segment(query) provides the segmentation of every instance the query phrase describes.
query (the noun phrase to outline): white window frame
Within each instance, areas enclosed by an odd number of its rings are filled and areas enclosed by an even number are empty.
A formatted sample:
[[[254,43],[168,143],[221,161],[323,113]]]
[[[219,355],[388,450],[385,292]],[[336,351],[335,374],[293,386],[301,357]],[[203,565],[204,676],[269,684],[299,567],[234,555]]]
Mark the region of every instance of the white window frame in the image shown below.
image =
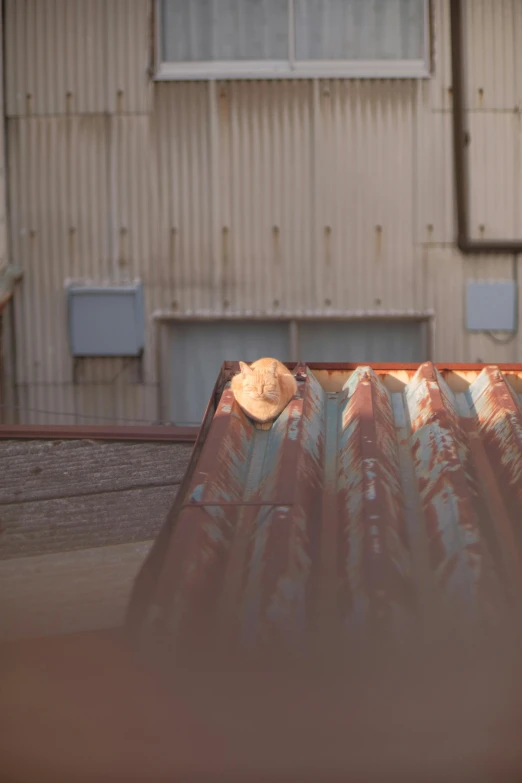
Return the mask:
[[[289,59],[282,61],[253,61],[167,62],[162,60],[162,0],[155,0],[155,60],[154,79],[158,81],[171,81],[240,79],[339,78],[414,78],[418,79],[429,78],[431,74],[430,15],[430,0],[424,0],[424,57],[419,60],[379,60],[313,61],[296,61],[294,41],[294,0],[287,0],[289,7]]]

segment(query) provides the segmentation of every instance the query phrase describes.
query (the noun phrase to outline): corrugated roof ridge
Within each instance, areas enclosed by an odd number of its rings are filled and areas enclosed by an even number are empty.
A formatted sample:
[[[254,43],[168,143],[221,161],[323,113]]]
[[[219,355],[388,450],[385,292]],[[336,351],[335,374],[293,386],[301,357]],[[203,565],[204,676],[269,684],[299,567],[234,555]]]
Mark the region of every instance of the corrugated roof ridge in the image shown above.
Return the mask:
[[[422,364],[405,391],[412,422],[411,440],[413,457],[424,510],[432,565],[438,595],[446,612],[450,608],[456,614],[457,626],[463,621],[479,626],[486,615],[491,618],[495,610],[501,611],[502,600],[497,570],[488,543],[483,534],[480,521],[480,494],[468,438],[454,401],[454,397],[439,372],[432,363]]]
[[[397,623],[403,632],[414,610],[411,562],[407,546],[404,518],[404,506],[396,430],[390,396],[381,380],[369,366],[360,366],[345,385],[339,412],[341,435],[338,457],[349,482],[338,487],[339,503],[343,509],[344,542],[346,547],[346,565],[351,564],[347,574],[342,576],[350,586],[352,609],[351,617],[347,617],[348,629],[353,635],[363,624],[367,633],[369,624],[376,630],[382,626],[391,631]],[[361,617],[368,614],[364,624]]]

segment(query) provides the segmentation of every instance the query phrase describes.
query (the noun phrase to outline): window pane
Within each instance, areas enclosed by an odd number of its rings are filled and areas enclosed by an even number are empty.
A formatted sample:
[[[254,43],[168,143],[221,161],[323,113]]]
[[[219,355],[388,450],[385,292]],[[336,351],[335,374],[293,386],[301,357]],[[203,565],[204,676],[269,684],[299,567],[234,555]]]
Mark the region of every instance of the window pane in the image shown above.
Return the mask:
[[[424,57],[424,0],[295,0],[296,58],[302,60],[419,60]]]
[[[377,321],[326,322],[305,322],[299,324],[300,361],[309,362],[421,362],[427,359],[423,345],[423,326],[417,322],[407,321]]]
[[[289,339],[289,328],[286,323],[246,322],[225,322],[175,323],[170,328],[170,386],[171,392],[169,420],[180,425],[200,424],[221,367],[224,361],[242,360],[252,362],[264,356],[271,356],[285,362],[290,360]]]
[[[288,0],[163,0],[162,39],[163,60],[169,62],[180,62],[252,60],[288,60]]]

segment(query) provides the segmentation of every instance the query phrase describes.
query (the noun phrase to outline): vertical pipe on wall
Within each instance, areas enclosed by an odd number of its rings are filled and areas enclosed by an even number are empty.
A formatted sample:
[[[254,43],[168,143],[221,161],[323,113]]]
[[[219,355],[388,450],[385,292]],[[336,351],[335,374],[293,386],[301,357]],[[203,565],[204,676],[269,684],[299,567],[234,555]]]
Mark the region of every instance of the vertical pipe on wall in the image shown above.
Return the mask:
[[[465,254],[511,254],[515,256],[522,253],[522,240],[506,240],[484,241],[471,239],[469,229],[469,189],[470,175],[468,162],[467,149],[471,141],[466,125],[465,86],[465,32],[463,20],[463,0],[450,0],[450,26],[453,105],[453,137],[457,222],[457,244],[460,251]]]

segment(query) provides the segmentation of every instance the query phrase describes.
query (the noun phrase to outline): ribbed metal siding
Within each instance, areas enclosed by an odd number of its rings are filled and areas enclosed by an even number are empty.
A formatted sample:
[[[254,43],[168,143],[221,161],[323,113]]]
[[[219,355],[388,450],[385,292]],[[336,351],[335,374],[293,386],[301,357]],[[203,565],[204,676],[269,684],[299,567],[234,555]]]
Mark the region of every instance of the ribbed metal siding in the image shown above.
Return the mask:
[[[467,33],[466,59],[468,123],[471,143],[469,149],[471,177],[470,229],[473,236],[479,239],[507,239],[522,236],[520,168],[520,68],[522,64],[518,45],[522,7],[520,0],[468,0],[464,5],[464,17]]]
[[[517,0],[464,0],[466,89],[467,123],[471,141],[469,149],[471,177],[470,225],[472,236],[478,239],[507,239],[522,236],[521,134],[520,109],[522,98],[522,58],[517,43],[522,33],[522,3]],[[418,140],[419,155],[416,166],[420,205],[417,235],[420,241],[429,243],[454,242],[455,234],[454,222],[451,114],[444,113],[452,109],[451,76],[451,56],[449,36],[449,0],[437,0],[432,4],[435,30],[434,54],[435,74],[430,85],[419,85]]]
[[[520,0],[466,0],[464,7],[468,43],[467,50],[467,104],[470,110],[483,111],[497,110],[513,111],[520,101],[520,94],[516,94],[520,87],[520,61],[519,30],[521,7]]]
[[[481,111],[469,113],[468,124],[471,140],[469,151],[471,176],[470,180],[470,227],[472,236],[481,239],[508,239],[522,236],[522,228],[520,172],[520,117],[514,112],[492,112]]]
[[[444,357],[443,361],[454,362],[462,362],[462,357],[471,362],[522,362],[521,340],[517,337],[503,344],[493,340],[485,334],[467,332],[464,327],[464,302],[466,281],[470,279],[508,279],[514,276],[514,262],[512,258],[504,256],[469,256],[464,259],[454,247],[432,247],[425,250],[427,297],[437,315],[434,328],[435,356]],[[520,258],[516,262],[520,276]]]
[[[151,61],[151,2],[144,0],[7,0],[7,100],[13,258],[24,266],[25,280],[17,295],[18,378],[32,407],[85,415],[126,414],[136,418],[155,419],[157,372],[153,312],[216,315],[435,312],[434,358],[515,360],[520,355],[519,340],[501,347],[482,336],[465,334],[463,311],[465,280],[474,275],[512,276],[510,260],[463,259],[453,249],[455,235],[451,122],[451,89],[448,0],[433,0],[435,77],[428,81],[403,80],[152,83],[146,74]],[[472,169],[472,227],[474,235],[499,238],[522,234],[520,118],[513,106],[522,102],[521,56],[513,42],[522,27],[521,0],[494,0],[470,0],[466,5],[469,63],[483,61],[484,83],[469,86]],[[130,382],[135,375],[110,362],[90,363],[91,382],[74,387],[65,324],[65,280],[121,281],[142,277],[149,321],[144,388]],[[118,378],[111,390],[97,380],[105,375]],[[483,86],[483,106],[473,104],[473,95]]]
[[[152,90],[149,78],[152,3],[147,0],[6,0],[6,61],[9,78],[6,100],[8,116],[56,115],[63,114],[100,114],[105,112],[132,113],[150,111]]]
[[[288,82],[234,82],[217,84],[164,84],[156,86],[154,129],[146,144],[139,146],[144,127],[132,119],[121,121],[128,144],[135,143],[137,153],[117,168],[132,186],[122,189],[123,201],[149,194],[129,232],[145,234],[155,224],[149,244],[149,284],[172,287],[164,306],[184,314],[322,313],[379,309],[414,310],[418,302],[420,281],[413,243],[413,191],[414,86],[409,82]],[[401,200],[395,197],[400,182],[409,182]],[[397,279],[395,259],[399,259],[404,277]],[[132,193],[139,181],[143,190]],[[138,172],[147,159],[147,171]],[[159,214],[151,208],[158,202]]]

